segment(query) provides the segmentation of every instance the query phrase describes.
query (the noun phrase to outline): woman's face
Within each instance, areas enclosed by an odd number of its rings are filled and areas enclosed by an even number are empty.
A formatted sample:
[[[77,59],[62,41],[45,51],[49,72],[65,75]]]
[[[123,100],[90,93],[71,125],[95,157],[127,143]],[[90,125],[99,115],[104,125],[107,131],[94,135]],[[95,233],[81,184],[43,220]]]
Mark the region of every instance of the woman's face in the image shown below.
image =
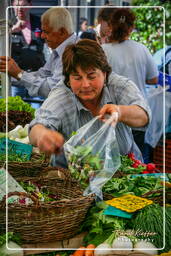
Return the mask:
[[[91,68],[89,70],[85,71],[81,70],[81,69],[79,66],[74,74],[74,72],[70,74],[69,79],[70,85],[73,92],[83,103],[86,102],[92,102],[96,103],[100,96],[103,88],[104,86],[104,82],[106,78],[106,73],[102,72],[100,69],[94,68],[95,69]]]
[[[81,29],[82,31],[86,31],[88,26],[88,25],[87,21],[84,21],[81,25]]]
[[[13,6],[18,8],[14,8],[15,14],[20,20],[26,20],[29,14],[30,10],[30,8],[25,8],[20,6],[31,6],[31,2],[30,4],[27,0],[14,0],[13,2]]]
[[[105,36],[109,37],[110,36],[112,31],[110,26],[109,26],[107,22],[102,20],[100,23],[100,36],[103,37]]]

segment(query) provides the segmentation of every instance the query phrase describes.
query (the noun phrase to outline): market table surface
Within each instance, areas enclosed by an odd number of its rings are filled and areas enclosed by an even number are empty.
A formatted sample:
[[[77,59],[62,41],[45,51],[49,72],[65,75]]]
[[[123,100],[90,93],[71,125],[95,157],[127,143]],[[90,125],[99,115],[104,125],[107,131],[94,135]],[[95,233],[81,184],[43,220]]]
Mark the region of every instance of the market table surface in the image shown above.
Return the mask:
[[[40,239],[40,243],[34,244],[24,244],[23,247],[28,249],[25,249],[24,251],[24,255],[28,255],[37,254],[43,253],[57,251],[59,248],[59,251],[65,248],[73,248],[77,249],[78,248],[82,245],[83,239],[83,238],[85,235],[85,233],[81,233],[70,239],[65,240],[61,241],[52,242],[48,243],[41,243],[41,237]],[[48,248],[52,248],[50,250],[46,249]]]

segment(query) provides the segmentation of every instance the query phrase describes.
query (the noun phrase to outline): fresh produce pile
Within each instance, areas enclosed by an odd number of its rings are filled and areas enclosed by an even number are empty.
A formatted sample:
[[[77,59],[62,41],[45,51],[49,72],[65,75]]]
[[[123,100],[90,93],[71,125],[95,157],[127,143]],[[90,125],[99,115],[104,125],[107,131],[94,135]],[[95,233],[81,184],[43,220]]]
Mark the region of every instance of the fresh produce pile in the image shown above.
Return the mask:
[[[46,188],[40,184],[35,182],[28,181],[26,182],[20,181],[19,184],[26,192],[32,195],[38,199],[39,201],[43,202],[47,202],[59,200],[59,198],[55,193],[53,194],[49,192],[47,188]],[[27,198],[23,197],[22,198],[18,198],[17,200],[19,204],[27,204],[28,202]]]
[[[110,194],[114,197],[116,197],[127,194],[133,194],[137,196],[141,196],[144,194],[153,190],[158,190],[162,188],[163,188],[161,181],[161,178],[157,178],[152,176],[136,176],[131,177],[131,175],[130,175],[119,178],[114,178],[114,177],[105,184],[103,188],[103,192],[106,193]],[[155,192],[152,196],[154,197],[155,196]]]
[[[140,230],[142,231],[142,235],[137,236],[141,239],[145,239],[144,234],[148,232],[155,233],[155,235],[151,237],[151,241],[152,240],[154,245],[158,248],[162,248],[163,246],[164,228],[165,226],[165,236],[166,242],[164,251],[166,252],[170,250],[171,248],[170,229],[171,231],[171,207],[166,207],[165,210],[165,222],[164,219],[164,211],[162,207],[156,204],[152,205],[149,205],[143,209],[138,213],[137,214],[132,222],[133,228],[136,232],[136,230]]]
[[[108,255],[113,252],[112,250],[120,248],[131,252],[132,251],[140,250],[142,252],[154,255],[160,253],[169,251],[171,248],[170,232],[171,228],[171,206],[167,205],[165,209],[166,214],[164,219],[163,207],[152,200],[157,196],[161,196],[162,198],[164,180],[153,163],[148,164],[144,164],[140,161],[136,159],[133,153],[121,157],[121,164],[118,170],[115,174],[103,187],[102,191],[104,195],[109,195],[115,198],[125,195],[134,195],[140,197],[152,191],[156,192],[151,194],[149,199],[153,201],[152,205],[143,206],[143,208],[132,212],[130,218],[124,217],[121,215],[116,216],[105,213],[105,210],[110,206],[107,202],[103,201],[98,202],[90,209],[84,222],[80,229],[80,232],[89,232],[85,235],[83,246],[73,253],[72,256],[91,256]],[[72,177],[78,180],[83,189],[88,185],[91,178],[92,178],[101,170],[103,163],[98,154],[92,154],[92,147],[85,147],[79,146],[75,148],[75,152],[69,156],[69,167]],[[49,193],[47,189],[39,184],[30,181],[28,182],[20,182],[20,185],[29,193],[35,196],[39,201],[46,202],[59,200],[54,193]],[[166,244],[165,248],[159,251],[157,248],[163,248],[163,228],[164,224],[166,231]],[[27,204],[26,197],[18,200],[20,204]],[[171,175],[167,174],[165,178],[170,185],[171,180]],[[171,188],[166,188],[166,192]],[[117,209],[117,204],[113,207]],[[120,175],[116,176],[118,172]]]
[[[157,172],[156,167],[154,163],[150,163],[146,164],[142,163],[141,161],[136,159],[134,153],[129,153],[128,155],[122,156],[121,157],[121,165],[118,171],[123,172],[125,174],[130,174],[137,173],[135,174],[141,173],[145,174],[150,173],[155,173]]]
[[[90,146],[85,147],[81,146],[76,146],[75,149],[74,153],[70,154],[68,158],[68,167],[71,173],[72,177],[78,180],[81,185],[83,189],[86,188],[92,178],[99,173],[103,166],[103,161],[100,159],[98,154],[93,155],[92,152],[92,147]],[[151,163],[147,164],[142,163],[140,160],[136,160],[134,155],[135,154],[131,153],[127,155],[120,156],[121,162],[121,164],[119,168],[114,176],[116,176],[119,174],[122,176],[130,174],[140,174],[155,173],[157,172],[155,164]],[[115,182],[115,180],[114,180],[108,182],[111,183]]]
[[[166,232],[166,244],[165,248],[160,251],[160,253],[169,251],[171,248],[170,232],[171,228],[171,207],[166,207],[165,223],[163,216],[163,209],[161,205],[155,204],[150,205],[145,207],[141,210],[135,212],[131,220],[129,219],[113,216],[105,215],[104,211],[107,207],[106,202],[98,202],[95,206],[91,208],[84,223],[82,227],[82,231],[88,231],[88,233],[84,239],[85,244],[94,244],[96,248],[93,255],[107,255],[112,254],[112,249],[117,249],[121,248],[134,251],[139,250],[145,253],[148,253],[154,255],[158,255],[157,248],[163,248],[163,227],[165,224]],[[103,249],[103,251],[98,251],[98,249]]]
[[[14,162],[21,163],[28,162],[28,157],[24,154],[16,154],[12,153],[14,154],[8,154],[8,162]],[[42,162],[42,163],[49,159],[44,153],[38,154],[32,153],[31,158],[29,161],[31,161],[33,163],[38,163]],[[0,153],[0,163],[1,161],[3,162],[5,161],[7,156],[5,155],[7,154],[4,154]]]
[[[8,161],[10,161],[15,162],[13,161],[18,162],[27,162],[28,160],[27,156],[23,154],[17,154],[11,153],[13,154],[8,154]],[[3,161],[1,162],[5,162],[7,157],[6,154],[2,153],[4,154],[0,153],[0,162]]]
[[[13,129],[18,125],[23,125],[23,126],[31,122],[32,118],[33,120],[35,110],[27,103],[26,103],[18,96],[14,97],[8,97],[8,130],[12,130]],[[5,132],[6,130],[6,99],[2,99],[4,98],[0,99],[0,132]]]
[[[171,206],[169,205],[165,207],[166,214],[164,220],[163,207],[155,202],[155,198],[159,196],[162,198],[163,194],[163,175],[160,174],[153,163],[146,165],[135,159],[133,153],[126,156],[121,156],[121,165],[119,169],[113,177],[103,186],[103,194],[112,196],[114,198],[120,197],[124,195],[135,195],[140,197],[147,194],[150,194],[150,198],[153,202],[152,204],[145,206],[141,209],[133,211],[130,215],[126,217],[125,211],[119,212],[121,208],[115,205],[115,207],[108,205],[107,201],[97,202],[95,206],[91,208],[87,215],[87,217],[81,228],[81,231],[88,231],[88,232],[84,239],[85,245],[92,244],[96,246],[96,248],[90,256],[107,255],[112,254],[112,249],[119,248],[123,248],[130,252],[138,250],[142,252],[154,255],[164,252],[168,252],[171,248],[170,232],[171,228]],[[164,246],[163,241],[163,228],[164,224],[166,231],[166,244],[165,248],[158,251],[158,248],[162,248]],[[171,174],[166,174],[165,178],[167,181],[166,183],[171,184]],[[117,209],[117,213],[113,214],[110,210],[106,211],[110,207]],[[166,193],[170,191],[170,187],[166,187]],[[120,172],[122,175],[118,177],[117,172]],[[150,192],[154,190],[154,194]]]

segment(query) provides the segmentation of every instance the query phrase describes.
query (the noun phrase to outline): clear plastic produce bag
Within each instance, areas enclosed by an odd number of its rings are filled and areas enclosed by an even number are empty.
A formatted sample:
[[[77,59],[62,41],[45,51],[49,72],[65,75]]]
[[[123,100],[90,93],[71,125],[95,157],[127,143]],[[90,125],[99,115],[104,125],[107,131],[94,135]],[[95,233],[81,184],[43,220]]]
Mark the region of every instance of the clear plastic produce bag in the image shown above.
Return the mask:
[[[115,129],[115,125],[111,124],[113,120],[114,116],[111,116],[105,123],[101,125],[101,121],[97,118],[99,117],[94,118],[85,125],[78,129],[75,135],[70,138],[64,145],[65,156],[66,156],[68,163],[68,167],[71,171],[71,175],[79,181],[81,185],[84,189],[84,195],[95,193],[98,198],[102,199],[102,188],[105,183],[110,179],[120,166],[120,156],[118,144],[116,138]],[[97,128],[99,124],[100,124],[100,129]]]

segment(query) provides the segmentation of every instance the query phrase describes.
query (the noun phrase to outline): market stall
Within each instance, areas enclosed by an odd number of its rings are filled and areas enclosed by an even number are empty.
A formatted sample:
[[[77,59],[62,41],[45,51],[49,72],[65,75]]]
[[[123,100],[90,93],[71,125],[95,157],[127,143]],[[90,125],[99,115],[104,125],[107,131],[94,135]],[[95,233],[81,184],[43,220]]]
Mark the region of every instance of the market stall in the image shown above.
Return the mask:
[[[19,244],[12,247],[19,246],[23,251],[22,256],[47,252],[49,247],[53,251],[65,249],[71,249],[74,256],[80,251],[75,251],[78,247],[83,246],[79,255],[137,255],[141,256],[152,255],[157,255],[168,252],[171,248],[170,232],[171,228],[171,175],[167,173],[161,173],[153,163],[145,164],[138,160],[133,153],[119,156],[115,142],[104,140],[103,150],[99,151],[98,145],[93,142],[92,146],[84,144],[86,140],[82,140],[82,145],[73,145],[74,135],[64,146],[68,161],[68,170],[49,166],[49,159],[39,152],[33,151],[33,147],[25,142],[28,135],[28,118],[32,119],[35,111],[26,103],[18,98],[9,98],[9,111],[13,111],[8,120],[10,127],[8,134],[8,166],[5,158],[6,144],[4,137],[5,126],[1,131],[0,148],[0,180],[3,181],[0,186],[0,234],[5,234],[6,230],[6,175],[8,175],[8,191],[7,195],[8,207],[8,235],[10,240],[14,239]],[[2,123],[5,113],[5,100],[3,98],[0,111]],[[105,153],[109,146],[116,151],[111,158]]]

